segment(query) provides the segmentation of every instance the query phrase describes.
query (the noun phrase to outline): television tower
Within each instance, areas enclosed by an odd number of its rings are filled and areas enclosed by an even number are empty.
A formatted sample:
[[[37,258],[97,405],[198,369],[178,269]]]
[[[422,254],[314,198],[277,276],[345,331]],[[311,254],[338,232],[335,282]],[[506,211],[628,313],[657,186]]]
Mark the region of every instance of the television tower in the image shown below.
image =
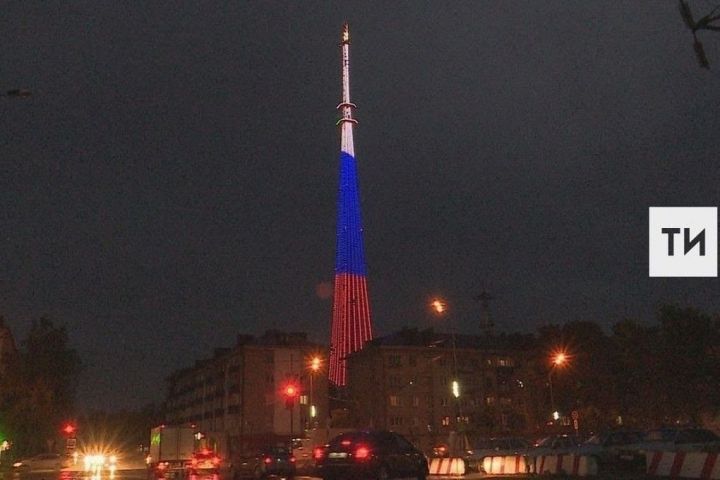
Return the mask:
[[[342,101],[337,107],[342,114],[337,123],[341,131],[341,144],[337,224],[336,253],[334,295],[329,366],[329,381],[337,387],[344,387],[347,383],[346,356],[362,348],[365,342],[373,338],[369,304],[363,243],[363,237],[357,169],[353,140],[353,125],[357,123],[352,114],[356,105],[350,102],[350,90],[349,51],[350,39],[348,23],[344,23],[342,31],[340,47],[342,55]]]

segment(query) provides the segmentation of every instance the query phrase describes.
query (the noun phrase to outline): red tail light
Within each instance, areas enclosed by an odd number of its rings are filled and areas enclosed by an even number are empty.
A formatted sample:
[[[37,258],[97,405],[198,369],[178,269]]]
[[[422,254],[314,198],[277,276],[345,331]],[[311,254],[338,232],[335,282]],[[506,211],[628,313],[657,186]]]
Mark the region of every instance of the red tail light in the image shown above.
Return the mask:
[[[216,456],[217,457],[213,457],[212,462],[215,465],[219,465],[220,463],[220,458]]]
[[[323,458],[325,452],[323,447],[315,447],[313,451],[313,456],[315,460],[319,460]]]
[[[272,458],[270,457],[265,457],[264,459],[264,463],[267,464],[273,463],[272,462]]]
[[[358,446],[355,452],[355,458],[358,459],[366,459],[369,455],[370,451],[368,447],[364,446]]]
[[[198,462],[197,458],[194,458],[193,456],[192,461],[192,465],[195,466],[196,466]]]
[[[294,463],[296,462],[296,458],[293,456],[291,456],[289,460],[291,462],[289,463]]]
[[[349,440],[342,440],[340,445],[347,446],[351,445],[352,442]]]
[[[157,469],[160,470],[165,470],[163,469],[167,468],[167,463],[160,463],[157,465]]]

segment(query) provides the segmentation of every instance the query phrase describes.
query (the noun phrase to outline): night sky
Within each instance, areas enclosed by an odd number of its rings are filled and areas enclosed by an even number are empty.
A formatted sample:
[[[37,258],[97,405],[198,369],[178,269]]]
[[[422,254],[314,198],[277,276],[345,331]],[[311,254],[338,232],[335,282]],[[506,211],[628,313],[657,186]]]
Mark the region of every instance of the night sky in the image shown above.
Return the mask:
[[[85,408],[133,408],[164,397],[166,375],[233,343],[237,333],[259,334],[270,328],[309,332],[313,340],[327,342],[332,309],[327,287],[333,279],[339,140],[336,106],[340,99],[339,33],[344,20],[351,22],[351,97],[357,103],[355,141],[359,169],[371,305],[377,334],[408,326],[446,328],[428,313],[429,298],[442,294],[451,306],[451,317],[461,332],[477,333],[480,308],[474,297],[485,289],[496,297],[490,308],[500,331],[534,331],[543,324],[591,319],[607,327],[628,316],[650,322],[662,302],[689,304],[713,313],[720,310],[717,279],[648,279],[648,206],[719,206],[720,96],[720,33],[700,32],[712,70],[699,69],[675,1],[531,1],[340,3],[319,2],[3,1],[0,17],[0,90],[22,87],[33,91],[29,99],[0,98],[0,241],[0,312],[18,339],[25,338],[31,320],[45,315],[68,328],[71,343],[85,363],[80,403]],[[697,15],[710,12],[713,1],[689,0]]]

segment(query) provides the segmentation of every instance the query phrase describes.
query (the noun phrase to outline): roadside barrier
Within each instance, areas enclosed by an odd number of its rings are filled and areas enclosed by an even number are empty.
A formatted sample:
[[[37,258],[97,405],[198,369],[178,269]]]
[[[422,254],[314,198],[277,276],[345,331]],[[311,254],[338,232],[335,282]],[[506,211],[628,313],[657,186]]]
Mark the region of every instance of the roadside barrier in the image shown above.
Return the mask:
[[[461,476],[466,473],[464,458],[432,458],[429,467],[429,475],[454,475]]]
[[[560,474],[562,473],[573,476],[588,476],[597,475],[598,471],[597,461],[594,457],[566,454],[568,455],[550,455],[534,457],[529,459],[530,467],[531,472],[539,474]]]
[[[484,457],[482,461],[482,469],[487,474],[498,474],[502,475],[521,474],[528,473],[528,465],[525,457],[520,455],[515,455],[513,456],[502,456]]]
[[[718,452],[653,452],[646,455],[646,468],[647,474],[652,476],[669,477],[675,478],[679,477],[692,479],[713,480],[720,480],[720,461],[718,461]]]

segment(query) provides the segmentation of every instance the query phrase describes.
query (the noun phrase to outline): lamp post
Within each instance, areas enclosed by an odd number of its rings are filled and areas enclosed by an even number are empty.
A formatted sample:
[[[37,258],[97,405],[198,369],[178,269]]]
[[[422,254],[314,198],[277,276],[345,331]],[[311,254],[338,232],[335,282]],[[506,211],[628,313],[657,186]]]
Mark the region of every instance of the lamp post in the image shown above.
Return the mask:
[[[451,333],[453,365],[453,378],[451,382],[450,389],[451,393],[455,399],[456,407],[456,425],[460,423],[461,412],[460,409],[460,402],[459,398],[461,394],[461,387],[458,376],[456,342],[456,337],[455,332],[448,321],[448,327]],[[446,302],[443,299],[437,298],[431,302],[432,309],[439,315],[446,314],[448,307]]]
[[[550,397],[551,409],[551,413],[552,417],[555,421],[559,419],[559,412],[555,411],[555,406],[553,393],[552,378],[552,374],[556,367],[562,367],[566,365],[568,361],[568,355],[563,351],[559,351],[551,355],[551,365],[550,369],[548,373],[548,381]]]
[[[316,408],[314,402],[314,390],[313,386],[314,382],[314,377],[320,370],[322,364],[322,360],[320,356],[316,355],[311,358],[309,363],[310,377],[310,407],[309,411],[312,424],[314,427],[314,419],[317,414]]]

